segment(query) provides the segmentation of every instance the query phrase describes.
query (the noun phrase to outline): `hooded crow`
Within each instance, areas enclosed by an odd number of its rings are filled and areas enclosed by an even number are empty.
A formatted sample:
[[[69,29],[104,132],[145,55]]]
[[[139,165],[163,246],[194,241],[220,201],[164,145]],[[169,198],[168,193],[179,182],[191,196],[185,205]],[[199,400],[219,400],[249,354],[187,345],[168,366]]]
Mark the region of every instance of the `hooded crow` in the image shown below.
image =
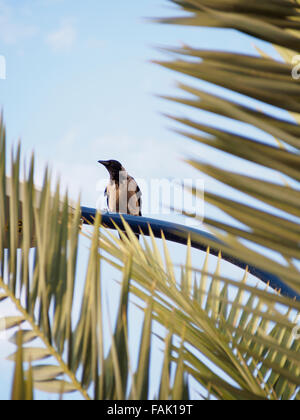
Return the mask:
[[[97,161],[106,168],[110,176],[110,181],[105,191],[105,195],[107,198],[107,203],[109,211],[115,213],[129,214],[135,216],[142,216],[142,205],[141,198],[142,194],[140,189],[134,178],[130,176],[120,162],[113,160],[103,161]]]

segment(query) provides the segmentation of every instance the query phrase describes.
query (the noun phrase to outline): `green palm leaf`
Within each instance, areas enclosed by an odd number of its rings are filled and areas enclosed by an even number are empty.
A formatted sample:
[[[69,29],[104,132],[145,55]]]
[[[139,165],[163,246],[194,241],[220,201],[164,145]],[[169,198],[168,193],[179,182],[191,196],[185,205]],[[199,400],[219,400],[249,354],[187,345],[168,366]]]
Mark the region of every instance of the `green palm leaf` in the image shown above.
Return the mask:
[[[193,167],[235,190],[259,201],[255,208],[245,204],[243,196],[239,201],[206,191],[206,201],[217,207],[237,221],[240,225],[231,225],[206,217],[205,222],[228,245],[222,248],[223,252],[254,264],[259,267],[279,276],[295,290],[299,291],[299,272],[295,265],[287,267],[276,260],[265,257],[260,252],[253,252],[241,239],[275,252],[289,261],[299,261],[299,215],[300,191],[298,186],[300,178],[299,163],[299,125],[259,111],[245,105],[245,97],[253,99],[289,112],[299,121],[299,85],[292,77],[292,59],[299,47],[300,23],[299,10],[296,3],[287,1],[253,2],[249,5],[244,0],[219,2],[221,1],[190,0],[188,1],[172,1],[184,12],[188,12],[188,16],[171,19],[163,19],[159,22],[173,24],[232,28],[254,36],[259,39],[272,42],[287,62],[277,61],[263,53],[262,57],[218,51],[210,51],[184,46],[180,48],[167,48],[163,50],[172,55],[171,60],[157,62],[162,66],[198,80],[203,80],[243,95],[237,103],[223,97],[219,97],[181,83],[178,86],[187,97],[167,97],[167,99],[195,108],[210,112],[237,121],[245,123],[275,137],[274,145],[261,140],[208,125],[199,120],[167,115],[174,121],[188,128],[189,130],[176,129],[176,132],[200,144],[225,153],[233,159],[239,158],[272,170],[284,181],[286,176],[293,181],[293,190],[286,180],[284,186],[274,182],[274,175],[268,180],[222,169],[214,164],[207,164],[195,159],[188,161]],[[274,209],[266,211],[264,203]]]
[[[171,328],[172,334],[178,337],[184,337],[184,347],[173,345],[173,360],[180,364],[183,356],[185,370],[217,398],[239,399],[243,397],[281,399],[274,389],[275,380],[267,381],[268,376],[272,371],[276,378],[285,379],[287,387],[295,390],[299,384],[298,371],[300,366],[298,356],[294,351],[299,345],[292,334],[295,324],[290,316],[292,311],[298,312],[300,305],[296,302],[250,286],[245,281],[241,283],[222,277],[218,270],[213,274],[200,272],[206,275],[198,278],[192,288],[187,288],[184,279],[174,281],[173,271],[169,266],[170,262],[166,261],[166,267],[158,267],[155,256],[155,249],[143,251],[147,263],[139,255],[141,251],[133,253],[134,246],[127,239],[127,243],[121,245],[119,256],[120,264],[106,258],[113,266],[122,270],[123,253],[130,253],[132,257],[132,275],[131,292],[146,301],[150,293],[154,293],[153,314],[155,321],[160,323],[167,329]],[[100,246],[108,251],[115,246],[115,239],[105,235],[100,238]],[[216,367],[231,378],[231,383],[235,383],[238,388],[228,387],[228,382],[224,380],[224,375],[216,374]],[[164,362],[164,381],[168,381],[169,364]],[[188,265],[183,268],[188,278],[192,267]],[[261,375],[257,370],[259,366],[267,372]],[[201,361],[203,356],[211,362],[205,364]],[[156,278],[155,291],[153,287],[152,278]],[[165,344],[165,338],[161,336],[161,341]],[[233,294],[233,289],[238,290],[237,294]],[[167,348],[171,346],[169,337]]]
[[[42,190],[38,191],[33,184],[34,174],[34,158],[31,159],[29,172],[25,174],[25,181],[20,181],[20,146],[12,161],[11,179],[6,178],[5,153],[0,155],[2,189],[0,193],[5,211],[0,223],[1,252],[0,277],[0,302],[10,301],[19,312],[19,316],[1,318],[0,326],[12,334],[9,341],[17,345],[17,351],[7,359],[15,362],[15,372],[12,393],[12,399],[29,399],[32,395],[32,388],[51,394],[61,395],[75,392],[85,400],[134,399],[149,399],[156,392],[150,388],[151,365],[153,300],[152,295],[147,296],[148,309],[144,318],[141,342],[134,346],[139,352],[139,363],[135,373],[130,366],[131,346],[129,339],[128,313],[130,302],[130,283],[132,278],[131,257],[118,248],[122,242],[106,231],[115,241],[111,256],[122,254],[122,282],[117,319],[114,325],[110,324],[111,336],[107,336],[103,328],[107,318],[104,314],[101,267],[102,251],[99,241],[102,235],[100,231],[101,215],[97,214],[91,235],[89,254],[82,295],[75,301],[75,296],[78,285],[77,267],[80,255],[79,240],[82,231],[80,206],[73,207],[67,196],[61,198],[59,186],[52,193],[50,173],[46,170]],[[133,253],[147,259],[131,230],[127,226],[128,235],[132,240]],[[186,381],[180,383],[176,378],[176,398],[184,398],[188,394]],[[0,148],[4,153],[6,144],[4,124],[0,120],[1,137]],[[166,385],[162,375],[162,382],[157,390],[156,396],[161,388],[164,393]],[[171,354],[166,354],[165,363],[171,364]],[[13,329],[20,328],[24,325],[24,329],[13,334]],[[173,384],[170,380],[167,388],[172,389]],[[79,305],[78,319],[74,314]],[[24,364],[29,364],[26,373]],[[123,240],[128,237],[121,233]]]
[[[194,167],[225,184],[261,202],[261,206],[251,207],[243,202],[209,192],[206,199],[239,222],[239,227],[209,218],[205,222],[215,229],[221,240],[219,260],[215,272],[209,272],[209,246],[216,245],[207,240],[208,251],[203,267],[194,268],[189,240],[186,249],[186,263],[180,267],[175,265],[163,236],[163,256],[152,234],[149,243],[143,237],[143,247],[124,221],[125,233],[119,231],[122,241],[106,229],[100,228],[101,216],[97,214],[93,229],[82,230],[80,205],[72,206],[68,197],[61,197],[59,186],[52,192],[50,173],[46,170],[42,190],[38,192],[34,185],[34,158],[25,174],[24,181],[20,183],[21,146],[12,155],[11,178],[7,179],[5,128],[1,118],[0,129],[0,301],[12,301],[20,315],[1,320],[8,331],[24,326],[24,330],[12,335],[11,341],[17,344],[17,351],[9,358],[16,361],[12,395],[15,399],[32,399],[32,388],[61,395],[76,391],[83,399],[147,399],[156,396],[168,399],[188,399],[192,397],[190,378],[197,384],[197,394],[206,399],[257,400],[299,399],[300,380],[299,342],[294,332],[300,316],[300,303],[272,291],[251,286],[246,270],[237,281],[222,275],[221,254],[239,258],[278,276],[296,291],[300,291],[298,266],[299,254],[299,190],[255,177],[238,174],[196,160],[188,161]],[[298,120],[300,112],[298,87],[290,77],[292,52],[298,49],[300,24],[299,11],[295,3],[285,0],[256,1],[232,0],[177,0],[172,2],[188,13],[181,18],[163,19],[164,23],[231,28],[275,44],[282,55],[289,58],[287,65],[271,59],[208,51],[185,47],[169,50],[175,57],[174,61],[159,63],[166,67],[198,79],[205,80],[289,112]],[[259,111],[248,106],[181,84],[179,89],[190,98],[169,98],[179,103],[249,124],[275,137],[286,149],[268,144],[261,140],[231,133],[217,127],[208,127],[204,122],[178,117],[170,117],[194,131],[183,133],[194,141],[268,168],[299,183],[299,125]],[[109,321],[109,334],[105,331],[104,300],[102,294],[102,264],[108,264],[120,272],[122,280],[116,322]],[[137,345],[138,363],[133,370],[128,315],[129,306],[134,304],[143,316],[141,339]],[[78,284],[77,266],[80,256],[79,238],[81,234],[91,242],[82,293],[75,303]],[[152,337],[159,338],[163,359],[157,390],[150,390]],[[281,255],[288,264],[272,259],[248,246],[249,241]],[[268,213],[263,204],[271,206],[274,210]],[[24,363],[29,363],[28,373],[24,372]],[[154,325],[160,325],[159,331],[154,331]]]
[[[9,239],[9,246],[15,245],[16,254],[10,256],[2,249],[4,271],[0,279],[2,301],[12,300],[21,316],[4,319],[8,330],[24,324],[31,326],[11,338],[12,343],[23,339],[22,361],[32,364],[28,372],[29,383],[34,382],[34,387],[45,392],[60,394],[79,392],[84,399],[146,399],[152,396],[150,387],[153,322],[159,323],[165,329],[166,335],[156,333],[163,345],[164,357],[159,385],[155,394],[170,399],[187,399],[191,397],[189,377],[193,377],[205,398],[212,397],[220,399],[264,399],[293,398],[299,386],[298,373],[300,366],[298,342],[293,338],[294,319],[291,314],[298,314],[300,307],[299,303],[247,285],[246,275],[241,283],[222,277],[219,264],[214,274],[207,272],[209,253],[201,270],[192,269],[191,246],[188,240],[186,261],[179,276],[178,267],[174,266],[166,241],[163,239],[164,259],[160,254],[153,234],[149,245],[144,239],[145,248],[141,246],[125,221],[126,236],[121,230],[122,241],[105,229],[100,229],[100,214],[97,215],[93,230],[81,231],[90,241],[89,258],[78,320],[73,319],[75,289],[77,284],[76,269],[79,252],[78,239],[81,230],[79,206],[75,210],[69,205],[67,196],[62,202],[58,191],[52,196],[47,172],[43,189],[40,193],[32,187],[32,172],[23,185],[23,192],[29,196],[23,201],[18,193],[22,188],[16,172],[11,183],[15,188],[16,215],[10,213],[9,232],[14,231],[15,238]],[[108,339],[103,330],[103,300],[101,296],[101,264],[109,264],[121,271],[123,277],[116,326],[110,326],[111,336],[108,354],[103,348]],[[131,366],[127,315],[131,293],[147,304],[139,306],[144,315],[142,334],[138,349],[139,361],[134,373]],[[33,216],[31,229],[11,229],[12,222],[18,226],[21,219],[24,224],[25,204],[31,206],[27,214]],[[24,258],[29,258],[27,275],[20,276],[19,267],[24,267]],[[19,373],[13,388],[16,398],[22,398],[18,392],[21,374]],[[20,372],[20,350],[9,358],[17,361],[16,370]],[[30,247],[33,242],[36,246],[34,261]],[[11,276],[4,275],[8,267],[12,270]],[[176,368],[173,379],[171,373],[173,364]],[[12,265],[9,258],[14,258],[16,263]]]

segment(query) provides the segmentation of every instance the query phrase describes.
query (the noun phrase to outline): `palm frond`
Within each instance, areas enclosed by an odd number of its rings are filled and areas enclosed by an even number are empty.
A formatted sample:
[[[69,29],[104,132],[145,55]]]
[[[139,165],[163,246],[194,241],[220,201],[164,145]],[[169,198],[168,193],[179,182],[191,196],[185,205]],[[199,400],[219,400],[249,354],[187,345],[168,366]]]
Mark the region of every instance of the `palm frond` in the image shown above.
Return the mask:
[[[124,222],[126,234],[120,229],[121,241],[105,228],[100,229],[101,215],[96,215],[93,230],[81,231],[79,205],[76,210],[70,206],[67,197],[62,201],[58,190],[52,195],[47,172],[42,192],[38,193],[32,186],[32,175],[21,184],[17,170],[11,182],[14,186],[17,214],[9,213],[8,243],[3,246],[0,284],[2,301],[11,300],[19,312],[20,316],[7,318],[2,323],[9,330],[24,325],[24,330],[11,337],[12,342],[19,343],[23,340],[22,360],[32,366],[26,375],[34,381],[35,389],[60,395],[77,391],[84,399],[147,399],[154,393],[150,386],[153,324],[160,324],[163,329],[155,333],[161,344],[164,354],[161,374],[155,395],[171,399],[187,399],[191,397],[190,376],[195,380],[204,398],[231,399],[293,399],[299,388],[299,344],[292,334],[300,307],[300,303],[248,285],[246,273],[241,283],[222,277],[220,269],[221,253],[216,273],[207,272],[209,253],[202,269],[193,269],[191,253],[191,240],[188,240],[186,262],[179,270],[174,264],[166,242],[163,238],[164,258],[160,255],[153,233],[150,239],[151,245],[144,239],[143,248],[128,225]],[[122,285],[115,327],[109,323],[110,338],[104,331],[101,265],[108,263],[122,273]],[[83,293],[80,299],[78,320],[73,316],[75,290],[77,283],[76,270],[79,252],[78,239],[80,232],[90,239],[90,248]],[[138,346],[138,366],[133,370],[130,349],[128,315],[131,295],[139,299],[135,303],[143,315],[142,337]],[[27,217],[33,215],[32,229],[11,229],[11,223],[26,222],[24,204],[30,205]],[[17,362],[16,369],[20,373],[20,346],[18,351],[9,358]],[[24,258],[28,258],[28,272],[23,275]],[[17,381],[13,389],[17,399],[19,386]],[[18,193],[22,188],[26,197],[24,201]],[[35,250],[30,249],[33,235],[36,246]],[[15,250],[15,254],[7,253],[5,246]]]
[[[197,109],[207,111],[229,119],[233,124],[237,121],[259,129],[266,134],[273,136],[276,140],[273,145],[260,137],[255,138],[217,127],[209,126],[200,120],[166,115],[178,124],[183,125],[188,129],[175,129],[177,133],[201,145],[220,151],[234,159],[238,158],[274,171],[267,180],[251,174],[247,176],[236,171],[225,170],[214,164],[208,164],[196,159],[187,161],[195,168],[218,181],[256,200],[256,205],[252,207],[245,203],[245,196],[241,196],[239,200],[206,191],[206,201],[233,218],[238,224],[230,224],[207,217],[204,221],[227,246],[222,248],[223,252],[251,263],[280,277],[282,281],[292,287],[295,291],[299,291],[299,272],[297,268],[300,256],[299,243],[300,190],[299,153],[299,125],[292,121],[288,113],[299,122],[299,85],[292,77],[293,59],[299,47],[300,25],[299,8],[297,2],[281,1],[262,2],[226,1],[187,0],[189,1],[172,1],[186,14],[181,18],[161,19],[162,23],[230,28],[249,34],[259,39],[273,43],[286,62],[278,61],[260,51],[262,56],[248,55],[219,51],[210,51],[190,47],[186,45],[179,48],[168,48],[162,49],[173,57],[169,60],[156,62],[165,67],[198,80],[205,81],[240,94],[239,99],[234,101],[182,83],[178,86],[185,96],[179,97],[163,97],[169,100]],[[260,102],[259,108],[270,104],[282,112],[273,115],[271,110],[266,113],[244,103],[250,98]],[[255,251],[247,245],[251,242],[275,253],[273,259],[263,256],[260,251]],[[278,255],[286,261],[293,261],[292,265],[287,266],[279,261]],[[274,174],[284,181],[284,185],[274,182]]]
[[[10,301],[16,308],[19,314],[1,319],[0,326],[8,331],[20,330],[11,336],[10,341],[17,345],[17,351],[7,359],[15,362],[15,370],[12,399],[29,399],[32,395],[32,387],[45,393],[62,395],[75,392],[84,399],[106,400],[113,399],[147,399],[160,392],[168,394],[174,384],[172,379],[167,383],[163,378],[156,392],[150,387],[152,336],[152,296],[147,297],[148,309],[143,320],[142,340],[134,346],[139,351],[139,365],[134,373],[130,364],[132,345],[129,341],[128,313],[130,302],[131,260],[129,256],[122,270],[122,285],[120,293],[116,323],[110,326],[110,337],[104,327],[108,317],[104,315],[104,300],[102,295],[101,252],[99,245],[101,215],[97,214],[94,221],[82,296],[75,297],[79,284],[77,272],[80,255],[79,243],[81,231],[81,209],[79,204],[74,207],[67,196],[61,198],[59,186],[52,193],[50,173],[46,170],[42,190],[37,190],[34,185],[34,158],[31,159],[29,172],[20,180],[21,152],[20,145],[12,160],[11,178],[6,178],[5,129],[1,119],[0,164],[1,179],[0,202],[5,210],[0,216],[0,303]],[[188,384],[184,381],[182,387],[176,381],[176,398],[185,398],[188,393]],[[165,363],[172,364],[171,355],[165,355]],[[132,232],[128,231],[129,237],[136,239]],[[25,363],[30,364],[26,373],[24,368]],[[140,249],[135,242],[135,251]]]
[[[12,392],[11,399],[18,401],[29,401],[34,399],[33,390],[33,376],[32,369],[30,363],[26,378],[24,368],[23,361],[24,363],[23,355],[23,351],[22,332],[20,329],[16,334],[16,342],[18,349],[16,355],[16,359],[14,376],[12,388]]]
[[[16,361],[12,396],[16,399],[32,398],[32,381],[35,388],[46,392],[60,394],[77,392],[85,399],[147,399],[154,395],[168,399],[189,399],[191,395],[190,377],[197,385],[197,392],[205,398],[234,400],[249,399],[279,400],[299,398],[300,372],[299,342],[293,331],[300,317],[300,303],[269,290],[249,285],[247,269],[238,282],[221,274],[222,255],[238,258],[280,277],[288,285],[299,292],[299,189],[224,170],[194,159],[189,163],[206,174],[261,202],[257,208],[248,206],[243,202],[209,192],[206,199],[239,222],[237,226],[206,218],[206,224],[216,229],[221,240],[219,260],[215,273],[209,272],[209,248],[203,267],[194,268],[191,256],[191,240],[187,242],[186,263],[180,267],[175,266],[164,236],[162,256],[153,235],[141,245],[128,225],[124,222],[125,233],[118,227],[121,239],[115,237],[108,229],[100,228],[101,216],[97,213],[92,231],[82,231],[80,205],[71,206],[68,196],[61,197],[59,184],[53,194],[50,173],[46,171],[41,192],[34,187],[34,158],[20,182],[21,154],[20,146],[12,153],[10,179],[6,178],[7,171],[5,129],[1,118],[0,131],[0,302],[10,300],[17,308],[19,316],[6,318],[0,323],[8,330],[25,328],[10,338],[17,344],[17,351],[9,358]],[[292,114],[298,120],[300,112],[298,86],[290,76],[292,52],[298,49],[300,24],[298,4],[285,0],[272,0],[268,2],[236,0],[172,0],[186,13],[183,17],[160,20],[170,24],[231,28],[275,44],[283,56],[290,58],[286,64],[264,57],[204,51],[186,46],[168,51],[176,56],[173,61],[159,63],[168,68],[200,80],[204,80]],[[178,88],[188,97],[167,99],[251,125],[278,139],[287,149],[273,147],[262,140],[235,134],[191,119],[170,116],[193,131],[183,133],[194,141],[273,170],[297,184],[299,180],[299,125],[289,121],[181,83]],[[109,334],[104,329],[105,320],[101,268],[104,263],[121,272],[122,282],[115,325],[108,320]],[[143,317],[141,339],[137,346],[138,362],[135,368],[132,363],[128,316],[131,298]],[[82,294],[75,303],[75,292],[78,286],[77,267],[80,253],[79,244],[80,233],[91,240]],[[151,358],[154,335],[162,347],[163,361],[158,387],[153,393],[150,386]],[[248,247],[249,241],[281,255],[289,264],[282,263]],[[262,204],[273,206],[273,212],[268,212]],[[23,363],[29,363],[28,373],[24,372]],[[207,248],[214,245],[207,235]]]
[[[124,237],[121,242],[108,232],[100,236],[99,246],[110,255],[114,255],[114,260],[102,255],[103,260],[122,271],[124,259],[130,256],[132,280],[130,284],[130,291],[144,302],[153,296],[153,320],[163,326],[169,332],[166,337],[159,336],[162,344],[166,344],[165,350],[177,364],[180,371],[182,361],[184,367],[183,371],[190,375],[216,398],[237,399],[244,398],[281,399],[284,395],[291,399],[299,386],[299,358],[297,354],[300,344],[293,335],[295,324],[295,317],[299,315],[300,303],[249,285],[246,275],[241,283],[221,276],[219,269],[213,274],[206,271],[193,269],[188,245],[186,266],[182,266],[181,276],[170,261],[168,248],[165,242],[165,266],[158,262],[156,256],[156,247],[144,249]],[[169,362],[165,362],[163,369],[163,381],[167,383],[170,374]],[[276,387],[277,381],[281,382],[280,393]],[[127,225],[125,231],[130,232]],[[141,310],[149,311],[140,306]],[[116,256],[120,263],[115,261]],[[179,338],[183,340],[180,345]]]

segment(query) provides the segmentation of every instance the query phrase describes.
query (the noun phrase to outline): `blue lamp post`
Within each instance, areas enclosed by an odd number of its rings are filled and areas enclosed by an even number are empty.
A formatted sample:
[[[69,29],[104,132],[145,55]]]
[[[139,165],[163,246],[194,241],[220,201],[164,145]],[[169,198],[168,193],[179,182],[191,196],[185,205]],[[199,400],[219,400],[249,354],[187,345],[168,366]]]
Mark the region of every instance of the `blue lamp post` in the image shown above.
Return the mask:
[[[117,225],[122,231],[124,228],[122,218],[126,221],[131,228],[133,232],[138,234],[141,230],[145,236],[150,236],[149,225],[153,233],[156,238],[161,238],[161,232],[163,232],[166,240],[185,245],[187,244],[188,238],[191,238],[191,246],[196,249],[207,252],[207,246],[204,241],[208,239],[215,244],[215,248],[209,249],[212,255],[218,256],[219,252],[218,246],[222,243],[211,234],[193,228],[189,228],[185,226],[164,221],[141,217],[108,213],[102,213],[102,224],[110,229],[116,229]],[[222,254],[223,259],[243,269],[247,267],[250,273],[274,289],[280,291],[282,295],[300,301],[300,295],[288,286],[277,276],[250,265],[229,255]],[[93,223],[96,215],[96,210],[88,207],[81,207],[83,223]]]

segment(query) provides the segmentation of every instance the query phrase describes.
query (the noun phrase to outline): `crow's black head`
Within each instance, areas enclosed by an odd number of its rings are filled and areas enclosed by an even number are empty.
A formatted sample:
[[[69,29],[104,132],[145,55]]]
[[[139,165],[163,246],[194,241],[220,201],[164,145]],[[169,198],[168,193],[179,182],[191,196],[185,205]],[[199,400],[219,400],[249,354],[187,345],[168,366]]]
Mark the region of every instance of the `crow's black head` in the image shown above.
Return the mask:
[[[106,167],[106,168],[110,174],[113,179],[118,179],[119,177],[119,173],[125,171],[124,167],[121,164],[121,163],[115,160],[111,160],[105,161],[99,160],[98,163],[99,163]]]
[[[124,169],[121,164],[121,163],[115,160],[111,160],[105,161],[99,160],[98,163],[102,164],[104,166],[109,170],[122,171],[122,169]]]

